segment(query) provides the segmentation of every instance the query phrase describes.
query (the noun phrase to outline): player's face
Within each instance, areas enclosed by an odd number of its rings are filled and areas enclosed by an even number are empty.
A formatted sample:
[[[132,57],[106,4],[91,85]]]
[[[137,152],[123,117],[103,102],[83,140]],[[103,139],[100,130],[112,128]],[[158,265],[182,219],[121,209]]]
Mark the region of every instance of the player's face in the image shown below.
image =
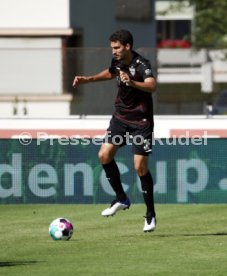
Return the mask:
[[[123,45],[118,41],[112,41],[110,45],[112,49],[112,53],[115,59],[124,61],[123,60],[127,59],[130,51],[130,46],[129,44]]]

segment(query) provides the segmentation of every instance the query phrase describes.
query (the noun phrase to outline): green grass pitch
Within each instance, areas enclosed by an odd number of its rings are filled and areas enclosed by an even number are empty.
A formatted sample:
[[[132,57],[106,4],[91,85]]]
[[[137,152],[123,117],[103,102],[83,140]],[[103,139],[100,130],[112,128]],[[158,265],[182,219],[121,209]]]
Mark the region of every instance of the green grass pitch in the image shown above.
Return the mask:
[[[152,233],[143,233],[144,215],[145,206],[141,204],[132,205],[129,210],[117,213],[114,217],[106,218],[101,217],[101,211],[107,205],[42,205],[0,205],[0,276],[20,276],[79,275],[89,276],[98,275],[140,276],[151,275],[179,276],[186,275],[210,275],[214,276],[227,275],[227,205],[165,205],[157,204],[156,209],[158,222],[156,230]],[[48,228],[51,221],[58,217],[65,217],[71,220],[74,226],[74,233],[70,241],[53,241],[48,234]]]

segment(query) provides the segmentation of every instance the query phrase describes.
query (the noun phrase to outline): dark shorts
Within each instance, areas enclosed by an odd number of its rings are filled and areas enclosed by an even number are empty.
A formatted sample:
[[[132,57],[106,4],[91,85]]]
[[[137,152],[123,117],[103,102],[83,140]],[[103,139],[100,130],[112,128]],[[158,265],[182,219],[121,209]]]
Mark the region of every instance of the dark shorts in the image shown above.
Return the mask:
[[[143,125],[129,124],[117,119],[117,118],[113,116],[110,122],[110,124],[107,130],[106,136],[104,138],[104,143],[108,143],[120,146],[121,147],[127,144],[128,145],[132,145],[132,150],[134,154],[142,155],[145,156],[149,155],[152,151],[153,126],[147,122],[147,123]]]

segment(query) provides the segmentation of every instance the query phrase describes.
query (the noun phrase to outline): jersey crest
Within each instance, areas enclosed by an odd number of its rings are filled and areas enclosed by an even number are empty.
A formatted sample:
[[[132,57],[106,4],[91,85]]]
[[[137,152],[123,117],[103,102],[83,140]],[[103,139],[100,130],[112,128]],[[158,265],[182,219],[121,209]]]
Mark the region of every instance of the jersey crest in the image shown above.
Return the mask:
[[[132,76],[135,76],[136,70],[135,68],[131,66],[130,68],[129,66],[129,71]]]

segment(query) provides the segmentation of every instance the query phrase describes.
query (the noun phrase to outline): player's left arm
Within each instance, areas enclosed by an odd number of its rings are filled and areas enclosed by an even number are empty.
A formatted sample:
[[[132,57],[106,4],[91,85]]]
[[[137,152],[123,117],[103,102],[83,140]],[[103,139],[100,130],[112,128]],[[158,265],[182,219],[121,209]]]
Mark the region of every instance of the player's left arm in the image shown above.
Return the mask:
[[[130,75],[122,71],[120,71],[120,77],[123,82],[128,86],[150,93],[155,92],[156,90],[156,79],[155,79],[149,66],[145,68],[144,67],[141,74],[143,77],[143,81],[137,81],[130,78]]]
[[[135,81],[133,80],[129,80],[128,82],[128,86],[130,86],[141,90],[146,92],[151,93],[156,91],[156,81],[154,77],[149,77],[143,80],[145,81],[142,82]]]

